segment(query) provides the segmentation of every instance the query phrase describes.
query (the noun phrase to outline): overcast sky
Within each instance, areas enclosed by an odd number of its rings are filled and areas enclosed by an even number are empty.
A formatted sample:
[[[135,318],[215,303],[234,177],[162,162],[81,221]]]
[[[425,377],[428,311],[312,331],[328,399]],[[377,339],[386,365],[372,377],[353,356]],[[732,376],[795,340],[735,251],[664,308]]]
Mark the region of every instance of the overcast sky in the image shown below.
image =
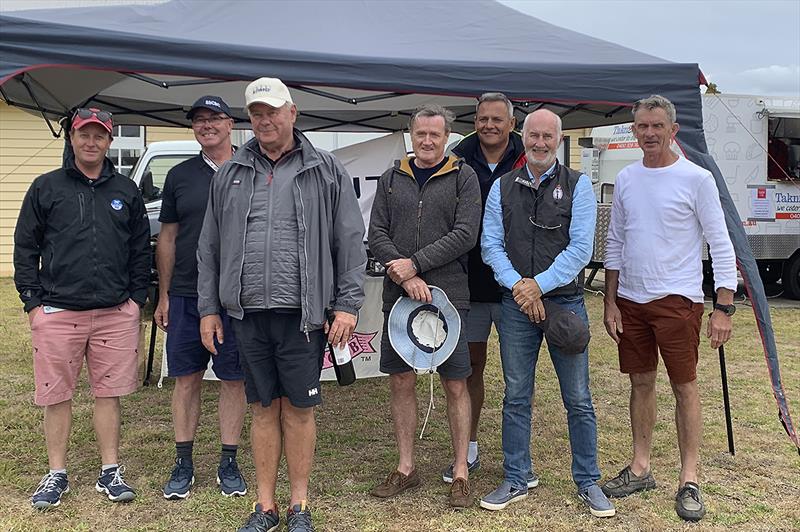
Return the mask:
[[[716,83],[722,92],[774,96],[800,96],[800,0],[671,0],[610,0],[600,1],[572,0],[501,0],[504,4],[545,21],[675,62],[698,63],[709,81]]]

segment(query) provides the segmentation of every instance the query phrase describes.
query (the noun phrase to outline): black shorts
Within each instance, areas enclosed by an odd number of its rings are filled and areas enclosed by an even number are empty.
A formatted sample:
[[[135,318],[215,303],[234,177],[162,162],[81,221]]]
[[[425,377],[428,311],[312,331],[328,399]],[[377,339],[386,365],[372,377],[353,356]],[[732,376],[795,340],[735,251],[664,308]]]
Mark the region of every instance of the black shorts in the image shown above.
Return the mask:
[[[458,309],[462,327],[458,342],[454,351],[448,359],[435,370],[441,377],[448,380],[459,380],[468,378],[472,372],[470,356],[466,339],[466,311]],[[387,374],[397,374],[413,370],[393,348],[389,340],[388,328],[389,312],[384,312],[384,322],[381,342],[380,371]]]
[[[309,332],[308,337],[300,330],[301,314],[300,309],[275,309],[271,310],[246,312],[242,320],[232,319],[244,375],[247,403],[259,402],[267,408],[275,398],[287,397],[292,405],[300,408],[311,407],[321,404],[320,376],[326,339],[322,329]]]

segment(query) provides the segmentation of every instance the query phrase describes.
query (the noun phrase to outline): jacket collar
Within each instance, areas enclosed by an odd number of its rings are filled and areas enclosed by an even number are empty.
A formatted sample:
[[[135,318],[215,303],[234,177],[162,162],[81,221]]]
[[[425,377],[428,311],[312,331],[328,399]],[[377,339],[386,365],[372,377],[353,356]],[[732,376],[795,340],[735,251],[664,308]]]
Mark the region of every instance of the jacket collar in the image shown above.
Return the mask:
[[[463,158],[480,162],[488,167],[485,157],[480,147],[478,133],[474,131],[465,137],[452,149],[452,153]],[[516,131],[512,131],[509,136],[509,142],[506,148],[506,152],[497,165],[502,166],[507,159],[511,159],[512,163],[517,161],[524,152],[524,147],[520,133]]]
[[[449,172],[460,169],[460,164],[461,158],[453,155],[449,155],[444,166],[431,176],[431,178],[449,173]],[[413,177],[414,175],[411,166],[411,160],[415,157],[406,157],[398,162],[397,169],[401,172]]]
[[[89,178],[76,166],[74,154],[70,147],[69,152],[65,155],[63,167],[68,175],[74,178],[84,180]],[[117,173],[114,165],[108,157],[105,156],[101,172],[97,179],[90,180],[96,185],[109,179]]]
[[[293,132],[295,140],[295,146],[289,153],[299,151],[302,158],[301,172],[321,163],[321,158],[308,138],[298,129],[294,127]],[[231,160],[231,162],[251,167],[255,167],[254,158],[260,155],[260,148],[256,138],[252,138],[244,144],[241,148],[236,150]]]

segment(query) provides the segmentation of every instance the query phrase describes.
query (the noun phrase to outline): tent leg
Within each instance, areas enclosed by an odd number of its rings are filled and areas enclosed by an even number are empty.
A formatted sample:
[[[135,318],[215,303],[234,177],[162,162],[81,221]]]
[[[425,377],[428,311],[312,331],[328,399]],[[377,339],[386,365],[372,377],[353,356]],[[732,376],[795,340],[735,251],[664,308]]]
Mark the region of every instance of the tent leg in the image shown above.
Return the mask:
[[[726,423],[728,446],[729,451],[732,456],[735,456],[735,450],[730,405],[725,357],[724,346],[719,346],[719,358],[720,366],[724,408]]]
[[[157,327],[154,314],[152,319],[149,345],[147,359],[147,363],[143,386],[149,386],[152,374],[154,359],[154,355],[157,333],[158,327]],[[158,305],[158,285],[156,284],[155,294],[153,298],[153,303],[154,313],[155,315],[155,309]]]

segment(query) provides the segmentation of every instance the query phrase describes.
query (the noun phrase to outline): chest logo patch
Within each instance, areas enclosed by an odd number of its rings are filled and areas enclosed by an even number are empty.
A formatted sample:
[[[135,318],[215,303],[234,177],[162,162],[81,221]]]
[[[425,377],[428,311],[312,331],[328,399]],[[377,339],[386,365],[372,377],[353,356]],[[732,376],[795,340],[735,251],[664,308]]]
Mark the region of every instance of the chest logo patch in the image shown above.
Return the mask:
[[[117,199],[113,199],[110,204],[113,210],[120,211],[123,207],[123,203],[121,200]]]
[[[562,185],[557,185],[554,189],[552,195],[555,200],[559,200],[562,199],[563,195],[563,190],[561,186]]]

